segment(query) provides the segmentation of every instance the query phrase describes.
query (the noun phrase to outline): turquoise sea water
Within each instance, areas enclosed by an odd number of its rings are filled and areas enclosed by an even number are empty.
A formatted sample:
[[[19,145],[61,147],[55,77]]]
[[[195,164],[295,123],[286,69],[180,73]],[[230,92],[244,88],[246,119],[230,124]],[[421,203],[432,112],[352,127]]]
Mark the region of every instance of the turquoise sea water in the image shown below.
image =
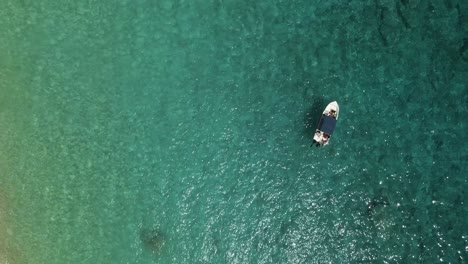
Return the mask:
[[[467,1],[448,0],[442,1],[224,1],[220,0],[176,1],[23,1],[2,0],[0,14],[0,263],[375,263],[466,263],[468,258],[467,155],[468,70]],[[336,100],[340,105],[340,119],[329,146],[321,149],[309,147],[316,122],[327,103]]]

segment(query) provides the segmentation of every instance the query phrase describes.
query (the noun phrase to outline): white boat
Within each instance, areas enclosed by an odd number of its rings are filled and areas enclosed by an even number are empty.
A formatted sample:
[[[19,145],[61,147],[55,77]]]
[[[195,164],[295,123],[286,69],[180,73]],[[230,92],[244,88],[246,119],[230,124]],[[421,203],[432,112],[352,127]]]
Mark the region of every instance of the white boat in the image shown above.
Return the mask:
[[[330,139],[335,129],[336,125],[339,115],[339,108],[338,104],[335,100],[334,102],[329,103],[323,112],[317,128],[313,137],[313,141],[316,146],[326,146],[329,142]]]

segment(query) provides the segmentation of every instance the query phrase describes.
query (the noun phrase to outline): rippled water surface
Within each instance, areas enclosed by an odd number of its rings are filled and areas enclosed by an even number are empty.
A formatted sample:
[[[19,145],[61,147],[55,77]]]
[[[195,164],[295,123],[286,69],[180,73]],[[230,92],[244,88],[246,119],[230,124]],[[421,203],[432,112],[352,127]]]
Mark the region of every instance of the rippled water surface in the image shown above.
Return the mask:
[[[465,1],[237,1],[223,0],[167,1],[22,1],[4,0],[0,7],[0,221],[0,263],[387,263],[466,263],[468,257],[467,156],[468,65],[467,8]],[[329,146],[321,149],[310,146],[312,133],[326,103],[337,100],[340,105],[340,119]]]

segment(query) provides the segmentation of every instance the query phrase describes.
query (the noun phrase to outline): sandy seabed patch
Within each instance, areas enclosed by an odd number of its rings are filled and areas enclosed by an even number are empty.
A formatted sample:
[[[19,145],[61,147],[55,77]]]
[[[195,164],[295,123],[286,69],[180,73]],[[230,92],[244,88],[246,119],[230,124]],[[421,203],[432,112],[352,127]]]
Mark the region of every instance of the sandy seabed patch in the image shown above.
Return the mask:
[[[7,195],[4,189],[0,187],[0,264],[20,264],[25,262],[21,260],[20,252],[17,247],[12,240],[10,221]]]

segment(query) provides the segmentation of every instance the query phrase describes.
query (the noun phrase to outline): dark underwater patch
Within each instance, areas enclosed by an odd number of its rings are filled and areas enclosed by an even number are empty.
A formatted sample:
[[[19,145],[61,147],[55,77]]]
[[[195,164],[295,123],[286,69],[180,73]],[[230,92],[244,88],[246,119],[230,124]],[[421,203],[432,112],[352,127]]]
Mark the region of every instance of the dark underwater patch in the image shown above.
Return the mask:
[[[162,251],[166,243],[166,235],[158,228],[154,228],[150,229],[142,230],[140,234],[140,239],[142,242],[144,246],[144,248],[154,254],[161,254]]]

